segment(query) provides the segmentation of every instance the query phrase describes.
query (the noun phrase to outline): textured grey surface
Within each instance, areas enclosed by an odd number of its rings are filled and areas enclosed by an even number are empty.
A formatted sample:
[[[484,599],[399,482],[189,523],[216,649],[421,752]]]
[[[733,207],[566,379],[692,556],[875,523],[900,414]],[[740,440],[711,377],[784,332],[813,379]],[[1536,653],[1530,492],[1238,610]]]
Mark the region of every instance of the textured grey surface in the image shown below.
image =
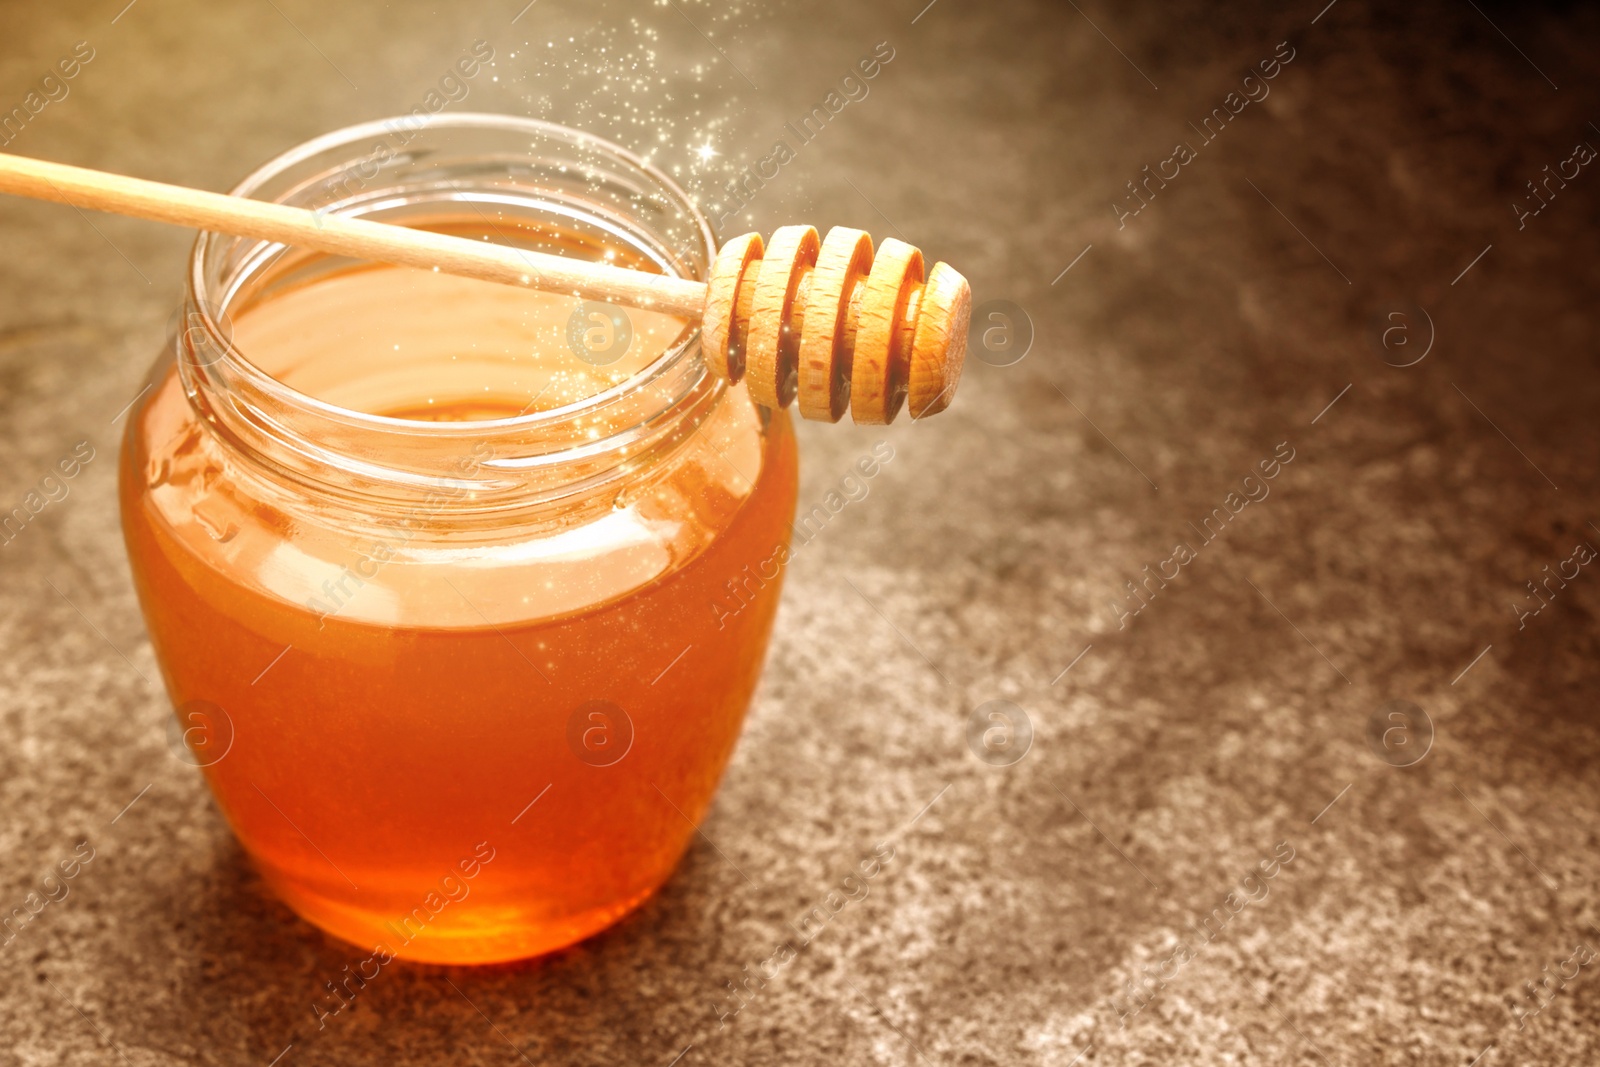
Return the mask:
[[[393,1063],[720,1064],[1586,1064],[1600,1059],[1600,977],[1570,959],[1578,945],[1600,947],[1595,627],[1600,578],[1587,567],[1520,631],[1513,604],[1582,540],[1600,544],[1595,296],[1598,177],[1589,166],[1519,231],[1510,203],[1594,129],[1596,15],[1448,4],[1385,12],[1355,0],[1202,13],[1023,4],[909,3],[760,12],[680,5],[509,5],[395,3],[373,12],[302,3],[211,5],[119,1],[75,10],[4,6],[0,106],[9,108],[82,38],[97,56],[10,150],[218,189],[287,146],[335,126],[410,108],[474,37],[495,42],[503,81],[476,83],[470,106],[605,124],[568,80],[528,65],[553,41],[580,68],[600,54],[592,22],[609,20],[675,72],[704,65],[703,99],[654,100],[652,115],[683,115],[738,94],[714,139],[726,158],[749,160],[878,40],[897,58],[749,208],[759,229],[798,219],[904,235],[971,276],[978,295],[1027,307],[1038,339],[1016,366],[971,365],[955,409],[922,426],[803,428],[803,508],[819,500],[881,435],[897,455],[792,566],[767,672],[702,840],[659,896],[608,933],[544,961],[476,970],[393,965],[320,1033],[310,1005],[361,951],[326,938],[272,899],[244,861],[195,772],[168,754],[163,697],[128,578],[114,511],[115,416],[137,390],[175,300],[188,237],[170,228],[0,201],[0,504],[9,509],[82,439],[97,457],[0,555],[0,909],[10,911],[86,838],[95,857],[0,953],[0,1063]],[[1123,630],[1108,606],[1145,564],[1155,565],[1281,441],[1295,460]],[[1286,38],[1296,58],[1121,231],[1110,204]],[[733,1017],[725,984],[758,969],[877,843],[889,839],[894,859]],[[994,698],[1017,702],[1032,720],[1033,748],[1009,768],[980,763],[966,745],[968,714]],[[1368,747],[1368,718],[1395,698],[1418,703],[1437,732],[1416,766],[1390,767]],[[1385,366],[1368,324],[1410,302],[1427,310],[1437,340],[1416,366]],[[1195,930],[1282,841],[1295,853],[1211,941]],[[1565,969],[1537,1016],[1524,985]]]

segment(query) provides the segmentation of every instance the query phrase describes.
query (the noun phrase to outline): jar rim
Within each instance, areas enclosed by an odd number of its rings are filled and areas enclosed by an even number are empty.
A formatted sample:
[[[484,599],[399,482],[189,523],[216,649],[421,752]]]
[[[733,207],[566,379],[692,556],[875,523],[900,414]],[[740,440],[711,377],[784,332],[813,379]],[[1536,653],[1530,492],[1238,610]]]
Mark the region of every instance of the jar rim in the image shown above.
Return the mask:
[[[441,422],[372,414],[330,403],[293,388],[260,368],[236,347],[212,311],[223,307],[207,285],[206,264],[215,239],[235,240],[233,236],[201,230],[191,251],[186,294],[221,362],[228,362],[230,371],[267,398],[337,421],[348,428],[405,433],[409,435],[456,438],[520,430],[536,430],[566,423],[638,393],[678,368],[682,360],[699,358],[699,323],[692,323],[680,340],[624,381],[570,403],[550,409],[494,419]],[[695,226],[707,265],[714,259],[718,245],[711,223],[687,192],[665,172],[623,146],[580,129],[526,117],[482,112],[429,115],[418,131],[452,127],[522,131],[609,153],[644,174],[685,210]],[[412,121],[409,115],[371,120],[337,129],[300,143],[257,166],[229,190],[229,195],[248,197],[273,178],[323,152],[373,136],[391,136],[397,124]]]

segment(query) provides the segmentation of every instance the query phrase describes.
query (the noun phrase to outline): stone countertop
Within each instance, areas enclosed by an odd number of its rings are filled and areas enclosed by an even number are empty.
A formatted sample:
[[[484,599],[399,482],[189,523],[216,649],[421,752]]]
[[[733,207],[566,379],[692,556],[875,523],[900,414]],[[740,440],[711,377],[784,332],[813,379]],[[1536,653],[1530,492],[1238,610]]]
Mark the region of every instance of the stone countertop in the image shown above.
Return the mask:
[[[713,194],[883,41],[895,57],[742,211],[762,231],[795,219],[904,235],[969,274],[982,312],[1033,337],[1023,359],[994,332],[947,415],[887,429],[803,425],[802,509],[823,500],[877,439],[896,455],[793,563],[765,677],[704,833],[659,896],[607,933],[544,960],[478,970],[395,965],[320,1032],[310,1006],[355,951],[295,919],[248,867],[195,772],[168,753],[165,702],[124,563],[113,492],[117,432],[176,303],[189,236],[169,228],[17,201],[0,201],[0,502],[8,509],[81,440],[95,458],[1,553],[0,908],[12,909],[83,839],[97,851],[71,887],[0,950],[0,1064],[671,1064],[1565,1064],[1600,1061],[1600,980],[1581,948],[1598,946],[1597,576],[1586,566],[1539,601],[1528,590],[1600,538],[1595,297],[1599,177],[1590,166],[1529,192],[1596,130],[1596,13],[1509,5],[1250,4],[1222,12],[946,0],[798,6],[394,2],[369,11],[290,0],[220,7],[179,0],[6,9],[0,110],[11,109],[83,40],[94,54],[7,150],[213,188],[317,132],[414,107],[473,39],[491,41],[497,61],[462,106],[573,121],[681,163],[702,142],[720,154],[694,180]],[[727,983],[757,968],[874,844],[890,840],[895,858],[785,968],[728,1018]],[[1020,707],[1032,746],[1009,766],[981,761],[967,742],[970,716],[994,699]],[[593,88],[627,68],[629,93]]]

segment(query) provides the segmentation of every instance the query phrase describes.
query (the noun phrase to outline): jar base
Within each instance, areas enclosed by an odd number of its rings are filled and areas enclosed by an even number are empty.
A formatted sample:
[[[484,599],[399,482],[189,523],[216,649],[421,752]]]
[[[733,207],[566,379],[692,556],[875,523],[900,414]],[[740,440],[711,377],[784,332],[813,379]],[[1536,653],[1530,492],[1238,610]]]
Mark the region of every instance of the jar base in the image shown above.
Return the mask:
[[[421,929],[410,936],[390,918],[286,883],[257,864],[258,869],[276,895],[300,917],[330,935],[372,953],[378,963],[387,963],[385,956],[410,962],[450,965],[481,965],[511,962],[546,955],[578,943],[610,927],[648,900],[660,886],[653,886],[617,903],[567,916],[558,921],[530,921],[523,912],[498,918],[477,908],[471,928]]]

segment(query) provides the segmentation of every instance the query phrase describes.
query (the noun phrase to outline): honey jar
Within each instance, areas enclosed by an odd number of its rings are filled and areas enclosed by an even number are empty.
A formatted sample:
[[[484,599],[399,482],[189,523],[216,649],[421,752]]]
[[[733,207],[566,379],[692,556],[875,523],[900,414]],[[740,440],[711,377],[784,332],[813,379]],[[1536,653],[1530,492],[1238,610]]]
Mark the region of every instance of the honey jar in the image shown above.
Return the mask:
[[[543,954],[594,934],[640,904],[669,877],[709,806],[761,672],[782,576],[737,590],[741,611],[728,611],[730,580],[787,547],[796,494],[797,454],[791,423],[706,369],[697,326],[672,316],[205,233],[190,258],[182,315],[127,423],[119,473],[123,526],[143,613],[179,723],[224,815],[265,880],[304,919],[381,957],[474,964]],[[236,194],[701,280],[717,251],[710,225],[670,177],[619,147],[572,130],[520,118],[465,114],[371,123],[327,134],[271,160],[234,189]]]

